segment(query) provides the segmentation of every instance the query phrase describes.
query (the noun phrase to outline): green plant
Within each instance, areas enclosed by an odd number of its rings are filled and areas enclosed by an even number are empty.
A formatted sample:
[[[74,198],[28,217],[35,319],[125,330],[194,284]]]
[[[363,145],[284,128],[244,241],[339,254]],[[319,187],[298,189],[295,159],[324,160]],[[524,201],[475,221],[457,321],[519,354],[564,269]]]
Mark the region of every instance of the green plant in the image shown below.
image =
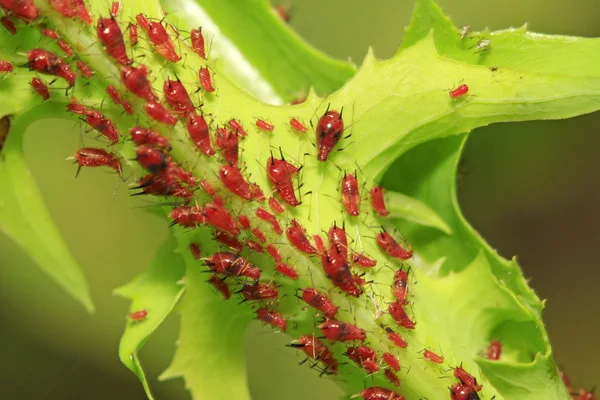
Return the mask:
[[[598,82],[593,60],[589,59],[598,45],[596,40],[528,35],[524,29],[462,37],[431,1],[420,1],[398,56],[382,63],[369,56],[352,80],[335,92],[353,73],[351,66],[326,59],[303,46],[274,18],[265,2],[249,2],[244,8],[232,2],[202,1],[203,6],[285,101],[309,82],[324,99],[311,93],[303,104],[291,107],[269,107],[247,96],[224,77],[229,69],[215,70],[216,95],[203,95],[203,112],[212,115],[213,128],[224,125],[231,117],[240,120],[248,132],[240,157],[246,177],[260,185],[265,193],[271,190],[264,169],[271,152],[282,148],[288,161],[303,165],[302,192],[313,190],[300,207],[289,208],[280,221],[285,230],[293,216],[312,234],[344,222],[355,247],[391,267],[366,272],[372,282],[357,300],[332,290],[335,304],[351,304],[340,311],[340,318],[368,330],[369,344],[380,353],[390,348],[380,323],[400,331],[390,318],[380,313],[392,298],[389,292],[393,271],[401,266],[379,250],[373,238],[382,224],[390,232],[401,232],[416,251],[411,263],[411,316],[418,322],[415,331],[407,331],[408,350],[392,350],[411,371],[400,391],[409,398],[447,398],[449,382],[437,379],[444,367],[431,367],[419,351],[426,347],[442,351],[450,367],[461,363],[484,383],[483,398],[568,398],[558,377],[540,315],[542,304],[527,286],[516,263],[499,259],[464,222],[454,200],[454,177],[457,159],[468,130],[493,122],[568,117],[596,110]],[[218,394],[235,398],[247,397],[243,360],[237,357],[244,327],[254,316],[251,309],[220,300],[205,283],[202,264],[193,260],[187,248],[190,241],[199,241],[206,256],[217,250],[209,228],[199,227],[193,230],[174,229],[174,235],[145,275],[117,292],[132,299],[132,309],[152,309],[145,322],[128,324],[120,350],[122,361],[136,372],[150,393],[135,353],[167,314],[177,306],[182,314],[180,349],[166,376],[183,375],[196,398]],[[1,100],[5,115],[14,115],[5,147],[0,182],[7,188],[0,219],[3,229],[32,253],[44,268],[76,297],[91,308],[84,281],[45,214],[22,160],[21,135],[30,121],[63,112],[68,99],[53,91],[52,100],[42,105],[34,93],[23,90]],[[123,90],[116,67],[98,44],[94,33],[76,21],[66,20],[40,1],[43,14],[97,74],[86,87],[81,79],[70,94],[91,107],[99,107],[108,82]],[[296,323],[292,335],[311,333],[315,324],[312,311],[300,311],[294,296],[296,287],[330,288],[317,257],[306,257],[289,246],[265,224],[252,217],[252,223],[261,226],[271,242],[280,243],[286,260],[302,274],[297,284],[277,277],[282,295],[277,309]],[[312,128],[305,137],[287,127],[291,117],[314,122],[329,107],[343,111],[352,136],[339,142],[344,151],[333,154],[326,163],[317,162]],[[172,157],[187,168],[194,166],[195,177],[209,179],[224,196],[229,209],[252,216],[259,203],[242,201],[226,190],[216,177],[220,164],[216,158],[201,158],[186,140],[185,126],[180,123],[172,130],[162,132],[173,140]],[[341,171],[355,171],[367,189],[379,181],[389,190],[386,198],[392,215],[386,218],[374,217],[365,194],[359,219],[343,215],[338,192]],[[151,69],[159,88],[161,76],[176,72],[191,93],[197,81],[196,70],[205,63],[183,46],[186,66],[166,64],[147,47],[135,51]],[[2,37],[3,58],[22,63],[11,53],[39,46],[36,27],[20,26],[16,37]],[[121,110],[104,103],[103,111],[117,123],[122,135],[139,119],[147,122],[140,103],[129,96],[137,111],[133,117],[121,116]],[[349,394],[358,392],[364,385],[364,373],[351,363],[340,368]],[[501,362],[490,362],[480,356],[492,338],[502,339],[505,355]],[[280,33],[274,43],[262,41],[259,48],[252,44],[260,34],[246,13],[254,13],[261,29]],[[37,74],[21,70],[1,82],[5,93]],[[260,84],[241,75],[232,75],[235,82],[274,102],[278,99],[259,90]],[[262,268],[264,282],[273,275],[273,261],[253,253],[247,257]],[[266,118],[277,127],[272,136],[250,127],[257,117]],[[469,96],[452,101],[447,92],[464,80],[470,87]],[[132,19],[142,6],[133,2],[124,5],[120,21]],[[470,48],[484,37],[492,42],[490,50],[474,53]],[[210,354],[223,362],[223,368],[198,360],[196,354]],[[118,149],[127,160],[135,157],[132,144],[126,143]],[[222,339],[224,314],[234,323],[226,340]],[[160,17],[157,4],[144,5],[144,14]],[[93,15],[106,15],[105,4],[97,4]],[[344,346],[334,344],[337,359],[343,360]],[[196,196],[200,204],[210,201],[199,191]],[[380,372],[374,384],[387,385]],[[180,29],[191,28],[190,22],[178,21]],[[393,176],[383,176],[394,161]],[[233,63],[222,49],[224,64]],[[58,51],[49,40],[43,46]],[[231,72],[245,71],[230,65]],[[435,325],[444,325],[442,334]]]

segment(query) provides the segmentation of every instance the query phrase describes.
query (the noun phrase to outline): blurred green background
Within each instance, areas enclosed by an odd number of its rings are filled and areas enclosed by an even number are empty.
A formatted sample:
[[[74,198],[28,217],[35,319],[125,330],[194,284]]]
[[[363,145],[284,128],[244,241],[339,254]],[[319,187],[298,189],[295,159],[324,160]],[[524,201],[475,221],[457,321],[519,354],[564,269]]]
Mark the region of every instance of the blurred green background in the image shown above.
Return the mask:
[[[34,125],[25,140],[28,160],[48,206],[77,260],[81,263],[90,282],[97,311],[91,318],[4,236],[0,236],[0,399],[145,399],[137,379],[117,362],[117,344],[125,322],[127,301],[111,296],[112,289],[126,282],[143,270],[166,235],[168,224],[144,211],[145,203],[129,198],[125,185],[119,186],[115,199],[111,199],[117,180],[114,175],[87,169],[75,180],[75,167],[63,160],[80,148],[81,127],[65,121],[45,122]],[[597,342],[600,332],[597,306],[600,299],[597,288],[600,277],[596,253],[600,238],[600,191],[597,186],[600,156],[599,114],[562,121],[497,125],[478,130],[472,135],[465,153],[460,188],[460,201],[468,219],[503,256],[518,256],[534,288],[548,301],[545,317],[559,364],[565,367],[575,385],[591,387],[600,381],[600,347]],[[292,0],[292,26],[313,45],[334,56],[360,62],[370,45],[380,59],[391,56],[400,42],[413,6],[413,1],[370,0]],[[600,36],[600,3],[596,0],[505,0],[501,1],[461,0],[438,0],[457,25],[471,24],[475,30],[520,26],[527,21],[533,31],[585,36]],[[270,334],[256,325],[246,335],[250,388],[254,399],[332,399],[340,392],[333,384],[307,368],[296,366],[296,354],[285,347],[286,336]],[[173,317],[150,340],[141,355],[150,376],[156,377],[170,362],[179,322]],[[158,399],[188,399],[180,380],[153,384]]]

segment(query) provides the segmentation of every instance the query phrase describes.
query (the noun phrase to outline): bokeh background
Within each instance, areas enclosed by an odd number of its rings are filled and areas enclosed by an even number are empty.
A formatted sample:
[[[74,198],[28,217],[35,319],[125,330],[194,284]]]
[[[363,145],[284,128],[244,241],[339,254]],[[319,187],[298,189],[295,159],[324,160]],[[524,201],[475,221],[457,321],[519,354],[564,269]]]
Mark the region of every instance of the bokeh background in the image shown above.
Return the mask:
[[[117,344],[125,322],[127,302],[111,295],[112,289],[130,280],[145,267],[168,231],[165,222],[150,215],[127,195],[127,189],[121,184],[114,199],[115,175],[87,169],[75,180],[75,167],[63,160],[80,147],[80,127],[66,121],[45,121],[32,127],[25,140],[28,160],[48,206],[77,260],[81,263],[90,282],[97,312],[91,317],[28,259],[27,255],[0,233],[0,399],[145,399],[137,379],[117,362]],[[600,192],[598,182],[600,137],[598,113],[568,120],[496,125],[474,131],[464,154],[463,175],[460,184],[460,202],[469,221],[506,257],[517,255],[539,296],[548,299],[545,317],[559,364],[564,366],[576,385],[591,387],[600,381],[600,347],[598,246],[600,242]],[[380,59],[391,56],[401,41],[414,1],[369,0],[292,0],[292,27],[315,46],[336,57],[360,61],[370,45]],[[492,1],[470,0],[438,0],[457,25],[471,24],[474,30],[497,29],[529,23],[531,31],[600,37],[600,3],[596,0],[512,0]],[[250,389],[255,400],[288,399],[332,399],[340,392],[330,381],[318,378],[312,370],[296,365],[297,356],[285,348],[286,336],[270,334],[256,325],[246,334]],[[173,317],[150,340],[141,355],[150,376],[156,377],[169,363],[177,336],[178,320]],[[152,382],[158,399],[188,399],[180,379],[163,383]]]

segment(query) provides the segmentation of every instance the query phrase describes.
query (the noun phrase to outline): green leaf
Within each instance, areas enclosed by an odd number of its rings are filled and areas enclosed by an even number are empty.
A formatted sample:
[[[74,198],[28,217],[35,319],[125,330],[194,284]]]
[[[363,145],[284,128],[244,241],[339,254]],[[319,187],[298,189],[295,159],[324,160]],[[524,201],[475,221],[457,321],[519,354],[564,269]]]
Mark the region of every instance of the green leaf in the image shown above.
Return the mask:
[[[400,193],[391,191],[385,192],[386,202],[386,207],[390,213],[388,218],[395,219],[405,219],[420,224],[436,228],[447,234],[452,234],[450,227],[444,222],[442,218],[435,213],[432,209],[420,201]]]
[[[148,269],[131,282],[119,288],[115,289],[113,293],[132,300],[130,307],[130,311],[146,310],[148,314],[144,320],[138,321],[128,321],[119,346],[119,358],[124,365],[138,376],[149,399],[153,398],[149,385],[138,357],[138,351],[142,348],[149,337],[160,325],[172,311],[186,290],[179,282],[185,273],[185,266],[182,257],[175,252],[177,244],[174,238],[171,234],[167,241],[162,245]]]
[[[88,312],[93,312],[94,308],[86,280],[79,266],[67,247],[44,204],[40,193],[25,160],[23,150],[23,137],[29,125],[38,119],[51,116],[58,111],[58,105],[39,106],[12,118],[11,114],[28,101],[32,101],[28,90],[26,95],[0,96],[0,108],[3,112],[0,127],[0,137],[7,136],[0,154],[0,229],[31,256],[41,268],[72,296],[84,306]]]

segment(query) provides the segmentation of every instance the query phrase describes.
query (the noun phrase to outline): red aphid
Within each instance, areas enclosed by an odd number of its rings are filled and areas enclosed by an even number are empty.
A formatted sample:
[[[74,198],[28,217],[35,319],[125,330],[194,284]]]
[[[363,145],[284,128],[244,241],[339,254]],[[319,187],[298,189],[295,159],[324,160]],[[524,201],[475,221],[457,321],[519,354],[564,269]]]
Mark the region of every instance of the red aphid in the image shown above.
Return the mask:
[[[196,147],[204,154],[211,157],[215,152],[211,144],[211,143],[208,125],[204,117],[194,113],[189,113],[187,120],[187,128],[188,134]]]
[[[169,178],[172,178],[191,186],[196,186],[196,179],[191,172],[187,171],[172,159],[168,158],[167,161],[167,167],[164,172]]]
[[[196,206],[187,207],[189,206],[182,206],[174,208],[169,214],[169,218],[173,219],[173,223],[187,228],[192,228],[198,226],[204,222],[202,211],[203,210]]]
[[[370,374],[375,373],[379,371],[379,367],[377,363],[377,359],[376,354],[370,347],[366,346],[362,346],[358,347],[348,347],[347,350],[346,355],[364,369]]]
[[[480,400],[480,398],[476,391],[472,388],[468,386],[461,383],[456,383],[450,388],[451,394],[451,400]]]
[[[120,2],[116,1],[112,3],[111,8],[111,15],[114,19],[115,18],[117,17],[120,10],[120,6],[121,6]]]
[[[277,234],[282,234],[283,232],[282,228],[281,228],[276,216],[270,213],[266,210],[264,208],[258,207],[255,213],[257,217],[269,223]]]
[[[272,211],[278,214],[280,214],[284,212],[285,210],[281,205],[274,197],[270,197],[268,201],[270,207]]]
[[[113,85],[109,85],[106,90],[107,93],[112,100],[115,104],[120,104],[121,102],[120,94],[119,94],[117,90]]]
[[[305,234],[303,227],[295,220],[290,220],[290,226],[286,230],[286,235],[291,244],[297,249],[306,254],[317,254],[317,250],[311,245],[308,239]]]
[[[218,292],[220,292],[224,299],[227,300],[231,297],[231,293],[227,284],[227,283],[220,279],[217,275],[213,274],[214,275],[211,275],[208,281]]]
[[[300,337],[289,345],[289,346],[301,349],[306,355],[308,357],[322,363],[326,366],[326,372],[330,374],[337,374],[339,365],[332,352],[321,342],[313,336],[304,335]]]
[[[81,148],[75,153],[74,158],[78,165],[77,176],[82,166],[83,167],[106,167],[111,168],[117,172],[122,177],[122,167],[121,162],[118,157],[100,148]]]
[[[414,329],[416,324],[409,318],[404,309],[402,303],[394,302],[388,305],[388,311],[392,318],[401,326],[408,329]]]
[[[451,99],[455,99],[460,97],[466,95],[469,90],[469,87],[465,84],[461,84],[461,85],[454,89],[449,92],[449,95]]]
[[[312,236],[315,243],[316,251],[317,249],[318,254],[322,255],[325,254],[325,249],[324,242],[322,238],[319,234],[313,234]]]
[[[99,18],[97,25],[97,36],[102,43],[107,53],[118,63],[124,66],[130,65],[132,61],[127,55],[126,49],[121,29],[118,23],[112,18]]]
[[[406,250],[400,246],[398,242],[388,233],[383,231],[376,236],[376,240],[381,249],[389,255],[389,256],[403,260],[406,260],[412,257],[413,254],[412,251]]]
[[[166,101],[174,112],[179,115],[184,117],[191,113],[195,112],[194,106],[185,87],[180,80],[171,80],[169,79],[164,81],[163,87],[163,91]]]
[[[178,119],[172,115],[162,104],[154,102],[144,104],[145,110],[149,117],[158,122],[164,124],[172,126],[176,125]]]
[[[33,4],[33,0],[0,0],[0,6],[8,13],[13,14],[18,17],[27,22],[31,22],[38,18],[40,12],[38,8]]]
[[[239,121],[238,121],[234,119],[230,119],[228,122],[229,127],[231,128],[233,132],[234,132],[240,136],[243,137],[247,135],[247,133],[242,126]]]
[[[261,130],[271,132],[273,132],[275,126],[261,119],[258,119],[256,122],[256,126]]]
[[[138,182],[138,186],[132,189],[142,189],[142,192],[134,194],[134,196],[144,194],[149,195],[170,196],[182,198],[188,203],[191,198],[193,197],[194,193],[180,184],[180,183],[166,177],[162,172],[158,174],[149,174],[141,178]]]
[[[321,261],[323,269],[327,276],[334,284],[338,288],[354,297],[359,297],[363,292],[361,285],[361,281],[355,279],[350,270],[350,268],[346,260],[341,253],[340,253],[335,250],[321,254]]]
[[[304,288],[301,297],[303,301],[310,305],[312,307],[324,313],[327,318],[334,318],[338,311],[339,307],[335,306],[332,302],[327,295],[313,288]]]
[[[13,20],[7,16],[4,16],[0,17],[0,22],[4,27],[11,35],[15,35],[17,31],[16,27]]]
[[[427,349],[425,349],[423,354],[425,358],[434,363],[440,364],[444,362],[444,357],[442,356],[440,356]]]
[[[149,40],[153,45],[157,53],[158,53],[171,62],[177,62],[182,59],[176,52],[173,44],[166,30],[161,22],[150,21],[142,14],[137,14],[136,19],[141,28],[146,31]]]
[[[318,326],[326,338],[333,341],[351,341],[355,340],[362,341],[366,340],[366,334],[364,330],[349,323],[333,320],[327,320]]]
[[[373,259],[370,258],[363,254],[354,252],[352,256],[352,262],[362,267],[369,268],[373,267],[377,265],[377,260]]]
[[[42,97],[43,101],[45,101],[49,99],[50,95],[48,87],[42,80],[36,77],[31,80],[30,84],[34,91]]]
[[[97,131],[102,135],[108,138],[112,145],[116,144],[118,141],[118,132],[111,121],[98,111],[92,110],[90,111],[86,111],[86,121],[91,127]]]
[[[269,310],[268,308],[262,307],[257,310],[257,319],[265,323],[269,324],[275,328],[278,328],[285,332],[287,327],[287,322],[285,318],[279,313],[273,310]]]
[[[88,109],[83,105],[77,102],[77,101],[74,97],[70,99],[70,103],[67,106],[68,111],[78,114],[82,115],[86,115],[88,111]]]
[[[262,246],[258,242],[248,239],[250,240],[246,240],[245,244],[249,249],[258,253],[264,253],[264,250]]]
[[[278,263],[282,261],[282,258],[279,249],[272,244],[270,244],[266,246],[267,251],[272,257]]]
[[[273,7],[273,8],[276,13],[280,18],[283,22],[289,22],[291,18],[288,7],[284,5],[277,5]]]
[[[326,161],[330,152],[340,139],[344,129],[344,123],[341,114],[334,110],[326,112],[319,120],[316,129],[316,138],[318,150],[318,161]]]
[[[230,233],[236,237],[240,232],[238,226],[237,226],[233,217],[222,205],[215,201],[214,202],[205,204],[204,209],[204,214],[206,221],[206,223],[214,227],[221,229]]]
[[[217,252],[207,259],[206,258],[205,263],[213,272],[229,276],[244,276],[257,281],[260,277],[260,271],[257,267],[250,263],[242,257],[234,253],[228,252]]]
[[[360,194],[356,175],[346,174],[341,183],[342,201],[347,213],[351,216],[355,216],[359,215],[360,203]]]
[[[594,393],[593,394],[594,389],[591,390],[593,391],[587,391],[584,389],[580,389],[579,394],[577,400],[596,400],[596,397]]]
[[[264,233],[259,228],[256,228],[252,229],[252,232],[257,239],[262,243],[265,243],[266,241],[266,237]]]
[[[390,369],[386,369],[384,372],[384,376],[395,386],[399,386],[400,385],[400,381],[397,375]]]
[[[294,98],[290,103],[290,105],[295,105],[304,103],[306,100],[306,98],[304,97]]]
[[[50,38],[55,40],[59,38],[59,34],[55,31],[50,29],[45,28],[40,31],[42,35]]]
[[[9,62],[0,60],[0,72],[12,72],[13,70],[13,65]]]
[[[28,67],[32,70],[45,74],[57,76],[66,80],[71,88],[74,85],[76,76],[74,72],[72,72],[69,65],[64,62],[61,58],[52,53],[42,49],[34,49],[28,52]]]
[[[390,214],[386,207],[385,204],[383,188],[379,187],[373,187],[370,191],[371,204],[373,208],[377,214],[384,217]]]
[[[121,79],[126,88],[135,95],[151,103],[154,103],[158,101],[158,97],[154,93],[148,78],[148,68],[144,65],[137,68],[129,66],[125,66],[121,68]]]
[[[249,230],[251,227],[250,222],[248,217],[244,215],[240,215],[239,217],[238,215],[238,221],[241,226],[245,229]],[[215,193],[216,195],[216,192]]]
[[[93,74],[93,73],[88,65],[81,61],[77,61],[76,65],[82,75],[89,79]]]
[[[205,45],[205,40],[203,35],[200,29],[192,29],[190,35],[192,47],[192,50],[202,58],[206,60]]]
[[[223,156],[227,162],[231,165],[237,165],[239,156],[238,145],[239,144],[237,135],[231,131],[227,129],[219,127],[217,128],[216,141],[217,146],[222,150]]]
[[[387,327],[385,328],[386,332],[389,339],[397,346],[401,348],[407,348],[408,344],[401,336],[394,332],[391,328]]]
[[[217,241],[226,246],[240,253],[243,249],[243,244],[234,236],[226,232],[217,229],[214,236]]]
[[[301,204],[297,199],[294,190],[293,179],[293,175],[297,173],[300,170],[295,166],[282,159],[277,159],[272,156],[267,161],[267,176],[269,181],[272,185],[274,190],[279,193],[281,199],[290,205],[295,207]]]
[[[240,292],[245,300],[263,300],[276,299],[278,296],[278,291],[276,287],[271,283],[256,283],[243,286]]]
[[[290,121],[290,126],[295,130],[301,133],[305,133],[307,132],[307,128],[297,119],[296,118],[292,118]]]
[[[84,0],[50,0],[50,5],[56,10],[61,13],[64,17],[71,18],[77,17],[87,24],[89,25],[92,23],[92,19],[83,1]]]
[[[499,360],[500,356],[501,356],[502,346],[501,342],[497,341],[498,340],[493,340],[490,344],[488,350],[488,359],[493,360]]]
[[[64,53],[68,56],[72,56],[73,52],[73,51],[70,45],[64,41],[60,39],[57,42],[58,45]]]
[[[372,387],[361,390],[360,395],[363,400],[405,400],[404,396],[398,394],[392,390],[380,387]]]
[[[407,304],[407,297],[408,275],[404,270],[399,270],[395,272],[393,282],[391,287],[392,293],[398,302],[402,304]]]
[[[168,151],[172,148],[169,142],[169,139],[152,130],[136,126],[137,127],[130,128],[129,132],[134,143],[138,146],[146,145],[151,145],[163,150]]]
[[[298,280],[299,276],[297,272],[294,268],[287,264],[280,262],[279,261],[276,265],[276,271],[285,276],[293,280]]]
[[[257,195],[256,189],[246,181],[237,167],[232,165],[224,165],[219,170],[220,177],[224,185],[234,194],[247,200],[253,200]]]
[[[398,372],[400,369],[400,364],[398,360],[395,356],[388,352],[384,352],[382,356],[382,358],[387,365],[394,371]]]
[[[461,367],[454,368],[454,376],[459,379],[461,383],[473,389],[478,392],[482,390],[482,385],[478,385],[476,378],[471,375],[465,370]]]
[[[136,148],[136,153],[137,157],[136,159],[140,164],[143,167],[150,172],[154,174],[161,173],[166,169],[167,165],[167,160],[165,154],[161,150],[149,145],[143,145]]]
[[[137,25],[133,23],[129,23],[129,35],[130,45],[132,46],[136,46],[139,40],[138,36],[138,32]]]
[[[205,67],[201,67],[199,70],[199,77],[200,83],[203,89],[208,92],[214,92],[215,88],[213,87],[212,80],[210,75],[210,71]]]
[[[345,231],[343,228],[339,228],[335,223],[328,231],[329,247],[328,253],[329,257],[338,257],[343,260],[346,261],[348,257],[348,251],[347,236]]]
[[[143,320],[147,318],[148,312],[145,310],[137,310],[139,311],[135,311],[128,314],[128,318],[132,321],[138,322]]]
[[[192,242],[191,244],[190,242],[189,248],[190,252],[195,260],[199,260],[201,256],[201,250],[198,244],[194,242]]]

